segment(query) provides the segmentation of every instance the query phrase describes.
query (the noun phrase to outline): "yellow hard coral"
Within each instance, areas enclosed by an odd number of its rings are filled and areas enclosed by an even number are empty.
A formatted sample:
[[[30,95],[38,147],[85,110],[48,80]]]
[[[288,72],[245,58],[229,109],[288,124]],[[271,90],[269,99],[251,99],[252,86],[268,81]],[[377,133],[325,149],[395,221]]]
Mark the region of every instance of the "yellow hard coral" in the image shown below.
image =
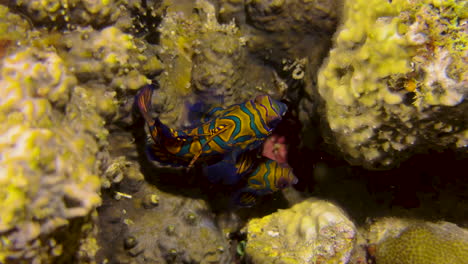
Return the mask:
[[[98,166],[95,156],[99,149],[99,141],[105,141],[107,131],[103,126],[104,120],[99,116],[93,93],[88,94],[85,101],[78,93],[77,82],[56,52],[29,47],[17,50],[3,59],[0,71],[0,93],[5,96],[0,99],[0,119],[4,121],[0,125],[0,182],[3,187],[0,192],[0,203],[2,210],[0,217],[0,231],[2,232],[0,248],[0,262],[5,262],[6,258],[19,261],[34,257],[38,259],[45,258],[49,250],[59,252],[62,245],[55,243],[38,246],[39,236],[44,240],[59,227],[67,224],[67,219],[86,216],[100,204]],[[76,140],[82,140],[82,148],[72,143]]]
[[[77,81],[73,77],[66,74],[66,67],[60,57],[56,54],[52,52],[48,52],[36,51],[32,48],[27,48],[4,59],[3,66],[1,70],[2,76],[5,81],[5,97],[11,99],[10,103],[15,103],[25,97],[45,98],[51,102],[60,105],[64,105],[68,100],[69,91],[70,87],[74,85]],[[35,58],[31,60],[31,53],[35,53]],[[25,64],[25,60],[30,62]]]
[[[467,19],[463,16],[466,2],[454,0],[441,3],[429,0],[419,1],[396,0],[392,1],[370,0],[350,1],[345,1],[344,19],[335,37],[335,45],[318,74],[318,89],[325,102],[324,114],[328,122],[332,135],[328,138],[335,142],[350,162],[373,168],[382,168],[396,165],[413,151],[424,150],[431,147],[438,148],[457,147],[458,132],[463,125],[456,121],[465,117],[461,106],[468,89],[467,43],[468,35],[466,28]],[[454,128],[451,132],[444,131],[444,139],[440,138],[441,130],[433,127],[434,123],[441,119],[441,114],[433,106],[444,106],[442,122]],[[406,135],[415,140],[405,141]]]
[[[0,4],[0,40],[4,41],[5,40],[12,41],[23,40],[28,33],[27,31],[30,26],[27,20],[18,15],[11,12],[10,9]],[[5,46],[1,48],[6,48]]]
[[[127,1],[117,0],[13,0],[11,4],[21,8],[33,21],[42,22],[55,22],[54,25],[59,26],[75,24],[89,23],[98,24],[107,24],[116,20],[122,13],[121,5]]]
[[[459,264],[465,264],[468,259],[468,231],[459,227],[454,224],[445,222],[437,224],[427,223],[420,223],[411,225],[402,231],[398,236],[390,237],[382,241],[377,245],[376,258],[377,263],[382,264],[429,264],[436,263]]]
[[[158,70],[153,67],[154,60],[149,61],[144,53],[146,49],[144,45],[130,35],[123,32],[115,26],[110,26],[98,31],[88,27],[80,28],[66,36],[66,38],[61,42],[67,46],[67,50],[60,54],[74,72],[84,83],[90,79],[103,79],[102,82],[109,82],[110,88],[117,88],[122,90],[129,89],[136,89],[148,83],[149,81],[145,74],[154,73],[151,71]],[[137,42],[142,45],[137,47]]]
[[[92,14],[103,13],[101,14],[107,15],[111,10],[111,6],[117,1],[113,0],[82,0],[83,3],[86,9],[87,10]]]

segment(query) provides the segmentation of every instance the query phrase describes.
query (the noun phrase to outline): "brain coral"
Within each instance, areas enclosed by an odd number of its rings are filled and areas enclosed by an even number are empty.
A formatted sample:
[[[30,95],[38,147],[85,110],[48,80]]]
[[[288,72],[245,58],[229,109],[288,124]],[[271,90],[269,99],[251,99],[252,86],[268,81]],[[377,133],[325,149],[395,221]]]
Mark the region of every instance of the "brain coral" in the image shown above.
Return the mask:
[[[69,73],[63,61],[55,52],[31,48],[22,48],[3,59],[0,74],[0,92],[3,96],[0,100],[0,183],[2,187],[0,191],[0,205],[2,209],[0,220],[0,230],[2,234],[0,248],[0,262],[37,259],[47,259],[61,254],[63,246],[55,237],[57,228],[67,226],[72,219],[86,216],[100,204],[99,190],[100,186],[96,156],[100,146],[99,139],[104,137],[108,133],[103,127],[104,120],[94,111],[90,110],[89,93],[83,88],[76,86],[76,78]]]
[[[401,230],[396,229],[392,230],[390,225],[384,238],[379,241],[376,248],[376,261],[380,264],[425,264],[436,263],[459,264],[467,263],[468,257],[468,231],[448,222],[442,222],[440,223],[416,223],[410,224]]]
[[[417,1],[398,0],[392,1],[372,0],[345,1],[344,21],[336,35],[334,47],[330,52],[329,57],[319,72],[318,81],[319,92],[325,102],[324,114],[330,128],[328,140],[336,144],[350,162],[376,168],[393,166],[412,153],[433,148],[442,149],[450,147],[466,150],[468,139],[467,124],[468,120],[467,104],[465,98],[468,93],[468,9],[466,1],[435,1],[431,0]]]

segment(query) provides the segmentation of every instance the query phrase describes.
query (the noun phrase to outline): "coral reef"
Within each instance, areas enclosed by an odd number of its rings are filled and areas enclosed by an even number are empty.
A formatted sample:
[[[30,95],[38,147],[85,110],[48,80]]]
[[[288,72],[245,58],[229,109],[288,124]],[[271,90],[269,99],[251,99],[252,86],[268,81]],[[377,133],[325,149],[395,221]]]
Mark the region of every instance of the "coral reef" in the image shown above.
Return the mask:
[[[444,2],[428,0],[424,1],[345,1],[345,19],[335,37],[335,46],[330,52],[328,59],[319,72],[319,91],[325,102],[324,115],[328,123],[330,132],[329,137],[330,142],[337,145],[340,150],[351,163],[363,165],[370,168],[383,168],[395,165],[413,153],[424,151],[430,148],[442,149],[450,147],[466,149],[467,104],[463,100],[468,92],[467,44],[468,24],[465,1],[448,1]]]
[[[110,23],[115,22],[125,10],[120,7],[128,1],[124,0],[41,0],[12,0],[9,4],[22,10],[36,23],[46,23],[53,24],[56,26],[68,26],[75,24],[81,24],[101,26]]]
[[[115,114],[130,115],[129,109],[124,113],[118,112],[118,105],[127,100],[121,98],[149,81],[145,76],[160,71],[159,62],[147,54],[152,52],[142,43],[113,26],[96,30],[90,27],[74,26],[63,32],[33,26],[26,16],[15,15],[12,11],[28,9],[26,13],[34,23],[45,22],[55,16],[54,12],[41,9],[46,1],[29,1],[18,7],[14,6],[20,2],[11,3],[11,10],[1,4],[0,35],[3,56],[0,68],[1,99],[0,114],[1,123],[0,164],[2,189],[0,199],[3,210],[0,220],[1,243],[0,258],[1,263],[25,261],[44,262],[76,260],[85,263],[92,262],[97,251],[95,217],[90,217],[102,201],[99,193],[102,181],[106,186],[116,182],[120,179],[114,171],[116,161],[109,161],[106,122],[119,117]],[[70,11],[85,10],[99,14],[107,9],[93,4],[117,4],[113,1],[82,1],[75,6],[70,2],[50,2],[49,8],[70,4]],[[40,17],[46,11],[48,18]],[[67,231],[73,235],[64,236]],[[95,22],[100,23],[97,15]]]
[[[387,264],[391,263],[398,264],[404,264],[411,263],[415,264],[438,263],[446,263],[459,264],[466,263],[468,256],[468,230],[459,227],[453,223],[445,222],[434,223],[393,218],[385,218],[377,220],[374,224],[370,226],[369,235],[369,239],[370,243],[375,243],[375,249],[373,249],[377,263],[382,264]]]
[[[86,216],[100,204],[98,166],[95,158],[100,146],[99,137],[106,134],[101,117],[93,112],[89,112],[84,89],[77,86],[76,78],[69,73],[63,60],[54,52],[31,48],[22,48],[3,59],[1,70],[0,89],[3,96],[1,100],[1,171],[2,190],[1,194],[2,212],[0,227],[3,234],[0,261],[11,260],[30,260],[36,257],[42,259],[60,255],[62,244],[54,238],[57,229],[68,225],[70,220]]]
[[[98,31],[88,27],[83,28],[79,27],[75,30],[67,34],[64,34],[64,39],[54,44],[60,47],[61,51],[60,55],[66,60],[70,68],[81,82],[86,82],[90,80],[98,80],[109,85],[108,90],[135,90],[150,82],[146,76],[162,70],[157,59],[145,53],[150,52],[142,41],[135,39],[132,35],[124,33],[115,26],[111,26]]]
[[[247,29],[253,36],[248,44],[249,50],[264,60],[274,63],[277,71],[280,72],[284,71],[283,67],[287,67],[284,62],[288,60],[292,62],[306,60],[304,66],[307,65],[304,70],[309,73],[315,73],[319,66],[330,45],[329,41],[336,28],[338,17],[341,12],[341,0],[325,1],[307,1],[303,0],[279,1],[250,0],[245,2],[245,6],[246,14],[245,23],[253,27]],[[309,82],[313,75],[306,74],[305,79]],[[291,79],[292,75],[285,79]]]
[[[215,104],[230,105],[250,99],[260,93],[267,93],[278,98],[284,90],[273,82],[273,72],[270,68],[247,62],[245,42],[249,39],[242,34],[235,23],[220,24],[217,20],[214,6],[206,0],[198,0],[191,3],[191,8],[187,8],[187,3],[174,3],[163,18],[159,27],[160,37],[160,48],[158,54],[164,66],[164,71],[158,78],[161,88],[157,95],[158,100],[153,102],[154,106],[161,108],[161,120],[168,124],[174,124],[178,127],[187,125],[188,121],[185,117],[184,108],[187,102],[192,103],[202,101],[208,104]]]
[[[5,41],[21,41],[24,36],[28,34],[28,30],[30,29],[30,25],[27,20],[16,14],[10,12],[10,9],[5,6],[0,5],[0,41],[4,42]]]
[[[319,107],[329,126],[324,132],[350,162],[372,168],[384,168],[394,165],[414,152],[451,147],[464,153],[468,144],[467,115],[467,51],[468,17],[466,1],[398,0],[341,1],[272,0],[205,0],[189,1],[167,0],[0,0],[0,201],[0,263],[235,263],[245,261],[256,263],[364,263],[367,253],[381,263],[428,263],[429,256],[441,263],[465,263],[467,231],[450,223],[433,223],[395,219],[379,221],[360,237],[353,224],[340,208],[323,200],[302,200],[309,195],[292,189],[263,198],[254,210],[232,208],[231,198],[242,186],[219,186],[208,182],[197,168],[190,172],[153,166],[146,158],[143,148],[146,142],[142,120],[133,110],[133,98],[138,88],[155,80],[161,84],[153,98],[156,114],[172,128],[189,126],[188,106],[201,101],[208,105],[230,105],[248,100],[261,93],[290,100],[292,121],[284,126],[288,134],[303,128],[303,137],[287,148],[288,137],[277,130],[264,147],[270,158],[286,164],[286,156],[309,143],[308,137],[318,129],[311,121]],[[301,159],[288,159],[300,180],[297,187],[346,205],[358,223],[369,216],[369,210],[385,213],[403,212],[426,216],[441,215],[461,223],[466,198],[464,180],[446,167],[432,174],[450,174],[459,180],[435,182],[441,178],[428,178],[423,170],[410,170],[426,182],[418,190],[419,179],[404,182],[404,186],[374,188],[358,169],[314,153],[321,163],[313,164],[308,152],[300,152]],[[422,199],[421,208],[395,209],[393,199],[401,199],[407,191]],[[335,36],[335,46],[319,74],[319,90],[315,89],[316,72],[326,53],[339,20],[343,22]],[[298,119],[303,122],[296,130],[289,127]],[[310,169],[308,174],[296,169],[296,164]],[[314,104],[319,92],[323,99],[322,105]],[[271,213],[299,201],[303,201],[287,209]],[[244,232],[240,230],[250,220]],[[397,177],[389,172],[386,177]]]
[[[259,219],[254,219],[249,222],[246,228],[248,234],[246,250],[247,257],[254,263],[347,263],[353,249],[356,232],[354,225],[347,217],[341,209],[333,204],[322,200],[309,199],[293,206],[289,209],[281,210],[277,212]]]

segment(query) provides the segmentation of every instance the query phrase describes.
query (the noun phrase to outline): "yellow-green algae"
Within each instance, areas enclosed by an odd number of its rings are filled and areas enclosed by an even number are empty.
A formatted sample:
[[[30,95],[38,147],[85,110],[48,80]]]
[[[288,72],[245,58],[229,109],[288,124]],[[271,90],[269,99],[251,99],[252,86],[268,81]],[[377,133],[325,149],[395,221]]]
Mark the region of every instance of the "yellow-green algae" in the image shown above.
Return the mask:
[[[325,115],[336,142],[350,162],[371,167],[390,166],[396,164],[405,152],[417,147],[424,149],[431,147],[447,147],[464,148],[461,129],[467,118],[462,102],[468,89],[468,66],[467,62],[468,50],[466,1],[415,1],[403,0],[389,1],[379,0],[353,1],[345,1],[343,23],[336,34],[334,48],[330,51],[329,58],[322,67],[318,75],[319,92],[325,102]]]
[[[377,219],[375,223],[370,226],[368,239],[370,243],[375,245],[375,257],[378,264],[426,264],[433,263],[464,264],[468,259],[468,230],[459,227],[453,223],[445,222],[432,223],[414,220],[393,218]]]
[[[321,200],[309,199],[293,206],[289,209],[281,210],[277,212],[259,219],[252,219],[247,226],[247,240],[246,253],[248,258],[254,263],[296,264],[305,263],[347,263],[353,250],[356,233],[354,225],[340,208],[329,202]]]
[[[59,48],[59,53],[64,59],[71,70],[80,80],[84,81],[100,79],[103,83],[107,83],[112,89],[125,90],[135,90],[148,83],[149,81],[145,74],[149,74],[160,70],[160,67],[150,55],[146,55],[147,49],[144,43],[130,35],[123,32],[115,26],[110,26],[99,30],[95,30],[90,27],[79,27],[75,30],[63,35],[60,39],[56,40],[55,39],[49,40],[45,37],[40,38],[37,45],[44,45],[44,41],[50,42],[55,46]]]

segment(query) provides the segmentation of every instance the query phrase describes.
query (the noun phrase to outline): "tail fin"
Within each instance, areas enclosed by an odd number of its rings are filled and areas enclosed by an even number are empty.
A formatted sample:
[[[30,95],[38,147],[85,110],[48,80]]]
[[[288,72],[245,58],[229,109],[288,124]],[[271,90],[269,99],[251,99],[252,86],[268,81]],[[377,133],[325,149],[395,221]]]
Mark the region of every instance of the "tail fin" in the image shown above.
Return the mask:
[[[155,122],[154,120],[149,113],[148,109],[152,108],[151,107],[151,99],[154,87],[151,85],[146,85],[139,91],[135,98],[135,101],[139,109],[145,120],[151,128],[153,126]]]

